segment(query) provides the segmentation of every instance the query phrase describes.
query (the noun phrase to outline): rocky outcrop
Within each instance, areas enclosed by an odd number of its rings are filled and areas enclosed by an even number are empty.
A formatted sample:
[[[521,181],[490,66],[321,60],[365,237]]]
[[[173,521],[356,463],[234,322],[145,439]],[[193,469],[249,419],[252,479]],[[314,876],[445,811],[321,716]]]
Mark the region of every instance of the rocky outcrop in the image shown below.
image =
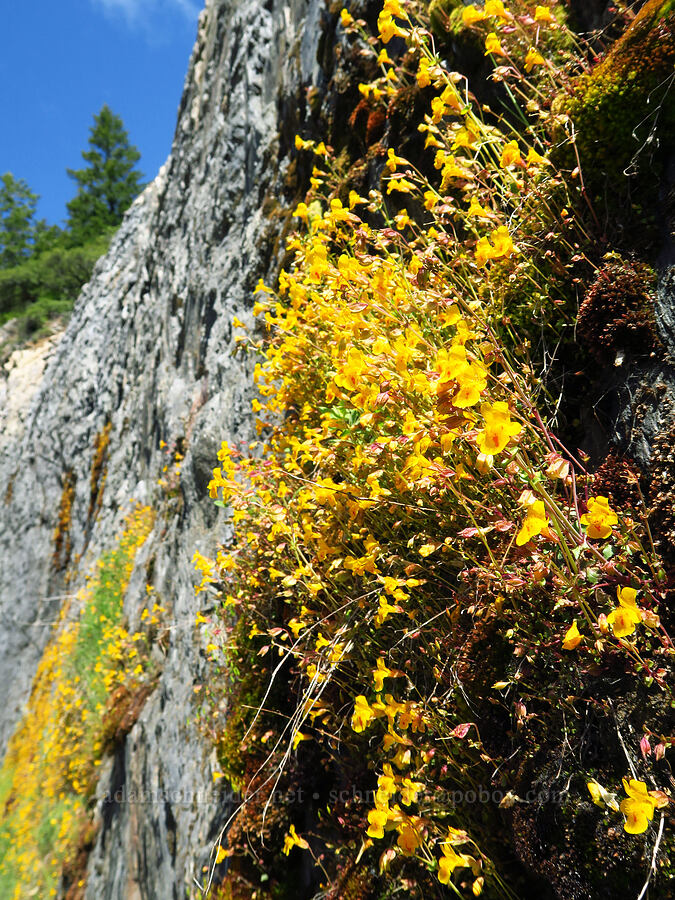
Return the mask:
[[[308,85],[321,83],[317,54],[323,5],[317,1],[210,0],[200,18],[197,41],[189,68],[171,156],[162,171],[131,208],[106,257],[100,261],[78,301],[67,331],[53,353],[26,417],[4,436],[0,460],[0,683],[4,687],[0,721],[0,749],[5,746],[30,691],[31,680],[63,597],[74,594],[92,562],[113,543],[124,512],[135,500],[151,504],[157,512],[156,527],[138,557],[125,605],[132,628],[144,607],[148,582],[169,612],[168,635],[159,683],[124,742],[103,766],[98,789],[97,835],[89,863],[87,898],[185,897],[223,819],[225,802],[211,792],[210,748],[196,727],[196,688],[203,680],[205,659],[193,626],[197,607],[191,558],[196,548],[209,554],[226,531],[205,490],[221,439],[248,441],[252,436],[252,367],[244,355],[234,356],[233,315],[250,325],[253,287],[276,262],[283,212],[287,143],[278,132],[296,125],[278,119]],[[105,458],[101,460],[99,437],[110,422]],[[174,453],[184,455],[178,475]],[[72,494],[63,516],[64,492]]]

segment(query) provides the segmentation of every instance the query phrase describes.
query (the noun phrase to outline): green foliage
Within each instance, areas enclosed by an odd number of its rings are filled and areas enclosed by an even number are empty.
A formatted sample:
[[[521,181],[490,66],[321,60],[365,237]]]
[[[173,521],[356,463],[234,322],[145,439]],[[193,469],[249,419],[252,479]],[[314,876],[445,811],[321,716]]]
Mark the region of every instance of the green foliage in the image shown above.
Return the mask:
[[[24,179],[17,179],[9,172],[0,177],[0,267],[16,266],[30,254],[35,232],[33,221],[38,197],[30,189]]]
[[[81,153],[86,165],[83,169],[67,169],[68,175],[75,180],[78,186],[78,193],[67,206],[69,213],[69,227],[73,242],[83,242],[107,229],[119,225],[126,210],[142,188],[142,174],[134,168],[140,157],[140,152],[130,142],[121,118],[104,105],[99,114],[94,117],[94,124],[90,130],[89,144],[90,149]]]
[[[103,679],[96,665],[99,660],[108,635],[114,627],[119,624],[123,616],[123,598],[125,585],[128,579],[129,547],[124,542],[115,550],[104,554],[99,563],[98,577],[93,588],[90,601],[83,611],[72,657],[72,673],[78,673],[87,704],[93,711],[104,702],[108,692]],[[131,551],[135,550],[132,544]]]
[[[34,218],[38,196],[32,192],[25,181],[7,173],[0,177],[0,325],[15,317],[19,320],[19,340],[37,336],[51,319],[69,312],[83,284],[89,280],[96,260],[107,250],[110,238],[129,205],[142,188],[141,173],[134,168],[141,155],[130,142],[121,120],[105,104],[90,130],[89,149],[81,154],[88,166],[67,172],[78,183],[78,192],[68,205],[70,217],[66,229]]]
[[[47,320],[70,310],[83,284],[90,278],[95,262],[106,251],[110,237],[109,232],[93,238],[83,246],[67,247],[63,239],[57,244],[53,234],[45,237],[45,242],[54,241],[55,246],[43,253],[31,256],[19,265],[0,270],[0,325],[16,316],[20,319],[24,338],[40,330]]]

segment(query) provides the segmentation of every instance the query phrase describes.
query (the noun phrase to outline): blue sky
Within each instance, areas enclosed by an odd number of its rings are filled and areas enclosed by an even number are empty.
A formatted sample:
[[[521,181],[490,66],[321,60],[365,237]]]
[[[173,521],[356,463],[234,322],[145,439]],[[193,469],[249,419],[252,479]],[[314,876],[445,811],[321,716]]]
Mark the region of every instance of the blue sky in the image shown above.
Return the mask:
[[[58,224],[66,217],[65,203],[75,194],[75,183],[66,176],[66,168],[82,167],[81,151],[86,148],[93,117],[105,103],[122,118],[131,140],[143,154],[139,166],[148,181],[152,179],[170,152],[179,101],[194,39],[201,0],[3,0],[0,21],[0,174],[8,171],[26,180],[33,191],[41,195],[37,215]]]

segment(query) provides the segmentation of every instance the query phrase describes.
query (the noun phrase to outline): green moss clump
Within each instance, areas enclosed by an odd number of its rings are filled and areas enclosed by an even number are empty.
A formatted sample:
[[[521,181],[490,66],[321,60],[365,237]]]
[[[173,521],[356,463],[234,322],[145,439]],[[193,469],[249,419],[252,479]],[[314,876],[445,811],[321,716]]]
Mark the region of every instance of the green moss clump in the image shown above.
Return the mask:
[[[649,0],[622,37],[593,72],[579,80],[571,96],[560,103],[575,124],[577,149],[585,182],[594,199],[602,196],[607,203],[611,197],[612,213],[625,206],[640,226],[656,218],[657,193],[664,160],[664,151],[670,147],[675,136],[675,105],[672,94],[675,59],[675,16],[670,5],[662,0]],[[568,148],[562,151],[570,167],[576,164],[572,150]]]

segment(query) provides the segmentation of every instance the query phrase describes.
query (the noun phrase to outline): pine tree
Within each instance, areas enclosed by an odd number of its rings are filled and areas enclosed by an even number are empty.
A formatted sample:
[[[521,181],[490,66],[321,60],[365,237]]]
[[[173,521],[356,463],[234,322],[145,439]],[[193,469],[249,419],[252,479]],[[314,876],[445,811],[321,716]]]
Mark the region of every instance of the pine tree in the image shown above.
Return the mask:
[[[68,225],[73,243],[81,243],[119,225],[126,210],[143,187],[141,181],[143,174],[134,168],[140,157],[140,152],[130,142],[121,118],[113,113],[105,104],[99,114],[94,116],[94,124],[90,129],[89,150],[81,152],[87,167],[80,169],[68,169],[67,174],[77,182],[78,190],[76,195],[67,205],[69,216]]]
[[[23,179],[17,179],[10,173],[0,176],[0,268],[4,269],[18,265],[30,255],[35,235],[35,224],[33,220],[38,199],[37,195],[33,193]]]

